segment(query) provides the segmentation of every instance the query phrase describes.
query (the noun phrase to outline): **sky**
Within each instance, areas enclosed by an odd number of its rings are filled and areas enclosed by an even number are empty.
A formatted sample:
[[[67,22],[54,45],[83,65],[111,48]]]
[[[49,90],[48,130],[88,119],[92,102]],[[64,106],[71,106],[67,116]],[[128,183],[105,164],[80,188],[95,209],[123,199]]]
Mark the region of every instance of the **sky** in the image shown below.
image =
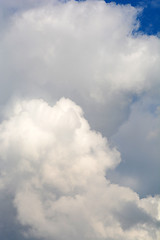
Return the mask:
[[[155,35],[159,34],[160,30],[160,21],[159,17],[160,11],[160,1],[158,0],[141,0],[143,1],[135,0],[117,0],[119,1],[114,1],[118,4],[130,4],[135,7],[139,7],[143,9],[142,15],[141,13],[138,17],[138,18],[140,22],[140,26],[139,31],[141,31],[147,34],[148,35]],[[111,2],[107,0],[106,0],[106,2]]]
[[[144,1],[104,1],[98,0],[76,1],[38,0],[0,0],[0,238],[4,240],[82,240],[160,240],[160,160],[160,67],[160,24],[159,20],[160,8],[160,0]]]

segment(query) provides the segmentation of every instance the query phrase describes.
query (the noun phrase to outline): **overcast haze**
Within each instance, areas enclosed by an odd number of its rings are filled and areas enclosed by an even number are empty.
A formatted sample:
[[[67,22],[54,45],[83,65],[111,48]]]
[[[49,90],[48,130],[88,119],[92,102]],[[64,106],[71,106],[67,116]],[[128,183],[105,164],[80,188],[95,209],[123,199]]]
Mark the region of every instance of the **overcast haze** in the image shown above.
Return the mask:
[[[138,4],[126,4],[106,3],[102,1],[87,1],[83,2],[69,1],[34,0],[24,1],[20,0],[8,1],[0,0],[0,130],[0,238],[4,240],[21,239],[44,240],[160,240],[160,232],[160,123],[160,47],[159,30],[150,25],[152,30],[141,31],[147,29],[146,25],[142,25],[141,18],[145,9],[145,0]],[[152,1],[151,8],[159,9],[159,1]]]

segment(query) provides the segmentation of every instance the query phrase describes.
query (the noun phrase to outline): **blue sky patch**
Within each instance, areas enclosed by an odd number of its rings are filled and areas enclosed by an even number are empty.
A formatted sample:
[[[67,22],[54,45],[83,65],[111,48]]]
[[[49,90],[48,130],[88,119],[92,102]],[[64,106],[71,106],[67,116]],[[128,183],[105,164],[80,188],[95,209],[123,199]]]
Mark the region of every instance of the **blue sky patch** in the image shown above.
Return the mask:
[[[130,4],[135,7],[142,7],[143,9],[142,15],[141,13],[138,17],[138,18],[140,21],[140,26],[139,31],[141,31],[149,35],[159,35],[160,29],[160,0],[154,0],[150,1],[144,0],[146,1],[130,0],[117,0],[113,2],[115,2],[118,4]],[[112,2],[107,0],[106,0],[107,3]]]

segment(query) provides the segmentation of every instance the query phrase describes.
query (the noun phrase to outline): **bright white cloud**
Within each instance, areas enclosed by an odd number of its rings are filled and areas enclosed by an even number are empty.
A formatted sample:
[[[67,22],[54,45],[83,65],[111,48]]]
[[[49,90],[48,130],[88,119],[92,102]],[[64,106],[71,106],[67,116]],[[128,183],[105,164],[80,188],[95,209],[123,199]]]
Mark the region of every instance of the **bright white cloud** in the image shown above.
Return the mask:
[[[3,174],[5,180],[5,167],[7,172],[10,171],[12,177],[14,166],[19,166],[15,169],[16,179],[17,177],[17,171],[24,172],[26,171],[32,174],[33,168],[41,165],[42,170],[38,169],[42,175],[42,182],[54,185],[54,187],[63,192],[70,192],[74,191],[75,187],[84,187],[94,173],[105,174],[105,169],[112,168],[119,162],[119,153],[115,150],[110,151],[107,145],[106,139],[102,138],[101,135],[95,132],[91,131],[87,122],[82,116],[82,109],[69,100],[62,99],[52,108],[45,103],[44,101],[40,100],[23,101],[16,104],[11,112],[5,116],[10,120],[3,121],[0,129],[1,141],[0,152],[2,168],[4,172]]]
[[[95,129],[103,130],[108,135],[113,134],[122,122],[127,116],[127,110],[133,94],[138,94],[151,88],[159,81],[160,45],[159,39],[153,36],[149,37],[142,35],[132,35],[132,31],[136,29],[138,24],[136,21],[138,10],[130,6],[124,6],[112,4],[107,4],[102,1],[92,1],[77,3],[79,2],[71,1],[65,4],[57,3],[16,13],[11,19],[1,39],[1,82],[4,90],[1,95],[1,101],[5,101],[13,95],[23,95],[33,97],[42,97],[48,101],[53,103],[63,96],[68,97],[75,101],[82,106],[89,121]],[[108,120],[106,125],[106,115]]]
[[[4,12],[0,11],[0,29],[1,33],[0,44],[0,120],[0,186],[1,192],[4,197],[0,197],[0,210],[7,209],[8,217],[4,218],[0,216],[1,238],[4,239],[3,232],[8,231],[13,237],[12,230],[5,230],[2,225],[15,226],[15,233],[22,231],[29,236],[60,240],[61,239],[122,240],[159,240],[159,196],[145,198],[140,200],[137,194],[130,189],[112,184],[105,177],[107,170],[114,168],[120,162],[120,153],[110,146],[104,137],[90,129],[95,129],[116,142],[123,154],[127,147],[129,158],[123,159],[122,164],[127,159],[128,166],[139,167],[135,174],[127,176],[127,166],[119,173],[117,182],[143,192],[145,188],[150,192],[157,180],[157,175],[149,172],[151,168],[155,169],[158,165],[159,155],[158,147],[159,141],[159,115],[152,110],[159,104],[160,46],[160,40],[155,36],[148,36],[138,33],[132,34],[137,28],[139,24],[136,19],[139,10],[128,5],[124,6],[95,1],[79,2],[71,1],[64,3],[53,1],[32,0],[22,4],[22,0],[8,1],[2,1],[1,5]],[[14,202],[20,226],[16,224],[13,203]],[[79,106],[83,108],[85,115],[91,126],[87,123]],[[151,173],[153,177],[152,186],[147,179]],[[139,159],[145,168],[145,174],[138,163]],[[14,234],[16,240],[21,239],[21,236]],[[145,152],[140,148],[142,141]],[[142,126],[137,133],[138,125]],[[148,153],[153,153],[150,158]],[[41,98],[45,100],[34,100]],[[12,99],[22,99],[16,101]]]
[[[121,187],[110,183],[105,177],[105,173],[106,169],[113,168],[120,160],[120,155],[116,150],[109,147],[107,140],[98,133],[91,131],[87,122],[84,118],[81,108],[70,100],[62,98],[54,107],[50,107],[47,103],[41,100],[18,101],[10,111],[5,120],[0,124],[0,140],[1,144],[0,148],[1,168],[1,186],[2,190],[9,188],[12,193],[14,203],[17,210],[17,215],[19,222],[23,225],[29,226],[29,230],[24,231],[26,236],[48,239],[118,239],[126,238],[130,240],[139,239],[158,239],[159,211],[159,198],[148,199],[140,200],[137,194],[128,188]]]

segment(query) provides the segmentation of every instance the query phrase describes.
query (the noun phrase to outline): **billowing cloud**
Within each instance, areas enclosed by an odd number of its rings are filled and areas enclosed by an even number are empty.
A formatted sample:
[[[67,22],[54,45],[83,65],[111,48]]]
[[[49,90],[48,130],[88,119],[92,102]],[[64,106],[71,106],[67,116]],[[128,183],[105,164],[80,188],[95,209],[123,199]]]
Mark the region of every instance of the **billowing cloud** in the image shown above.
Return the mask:
[[[83,116],[82,109],[70,100],[62,98],[53,108],[42,100],[17,101],[9,112],[6,112],[5,120],[0,124],[0,140],[1,144],[0,148],[1,168],[1,189],[5,194],[5,189],[8,189],[13,200],[12,203],[15,207],[17,212],[17,218],[20,224],[28,227],[22,230],[24,236],[48,239],[115,239],[119,240],[124,238],[131,239],[139,238],[144,239],[158,239],[159,215],[159,198],[148,199],[140,200],[137,194],[128,188],[118,186],[110,183],[105,177],[106,170],[114,167],[120,162],[120,155],[116,149],[111,149],[106,139],[102,137],[99,133],[92,131]],[[148,209],[148,204],[151,209]]]
[[[0,27],[1,36],[0,41],[0,189],[0,237],[4,240],[27,238],[31,239],[59,240],[63,239],[118,240],[158,240],[160,236],[159,229],[160,213],[159,196],[158,183],[160,128],[159,130],[160,48],[160,41],[158,37],[145,35],[137,31],[140,24],[137,20],[137,16],[141,10],[127,5],[106,4],[102,1],[91,1],[81,2],[71,1],[64,3],[50,0],[44,1],[38,0],[26,2],[22,4],[22,0],[8,1],[1,0]],[[140,193],[141,198],[132,189]],[[118,147],[118,152],[114,146]]]
[[[86,117],[93,129],[100,131],[103,135],[111,138],[116,135],[118,130],[129,118],[132,107],[136,101],[138,105],[145,100],[144,96],[156,91],[160,88],[159,83],[160,67],[160,40],[155,36],[147,36],[136,32],[139,24],[136,19],[137,15],[140,10],[127,5],[127,6],[111,4],[107,4],[101,1],[77,2],[71,1],[64,4],[53,1],[42,4],[36,0],[33,5],[29,2],[25,5],[20,5],[20,1],[14,1],[18,8],[15,12],[11,11],[7,23],[2,31],[1,41],[0,82],[1,95],[0,93],[1,108],[3,109],[9,100],[15,97],[31,99],[34,98],[42,98],[53,105],[59,98],[64,97],[70,98],[82,107]],[[119,168],[118,176],[118,180],[125,185],[126,182],[137,191],[143,194],[150,194],[157,181],[157,177],[153,176],[152,184],[142,184],[141,188],[139,182],[145,183],[149,178],[143,174],[143,168],[138,166],[132,154],[132,157],[125,157],[128,163],[137,168],[129,179],[126,173],[128,167],[124,164],[123,169]],[[120,143],[124,142],[122,133],[116,142],[122,152],[126,151]],[[156,106],[155,101],[155,95],[152,93],[150,106]],[[133,151],[137,153],[136,158],[138,162],[141,157],[141,152],[134,148]],[[146,165],[150,171],[151,162],[156,163],[149,157]],[[154,118],[152,110],[148,108],[146,114]],[[145,132],[154,131],[155,130],[148,126]],[[154,145],[150,144],[150,152],[154,152]],[[130,132],[134,127],[129,121]],[[143,124],[146,120],[143,114],[142,123]],[[158,151],[154,158],[159,159]],[[135,135],[135,144],[137,141],[138,135]],[[144,148],[148,149],[148,145],[144,143]],[[143,155],[142,163],[147,158]],[[155,94],[159,97],[159,92]],[[154,169],[157,164],[153,164]],[[156,101],[160,98],[156,97]]]
[[[1,85],[5,91],[1,92],[1,101],[5,102],[14,95],[32,97],[42,97],[49,102],[53,103],[63,96],[70,98],[82,106],[85,112],[87,118],[93,127],[109,135],[113,134],[119,126],[128,116],[128,109],[133,97],[155,86],[159,81],[159,56],[160,44],[158,38],[151,36],[132,34],[138,26],[136,19],[139,10],[129,6],[124,6],[112,4],[107,4],[102,1],[77,2],[71,1],[65,4],[57,3],[47,6],[39,7],[17,12],[10,18],[10,23],[3,34],[1,41],[1,58],[3,59],[1,63]],[[106,115],[108,120],[106,125]]]

